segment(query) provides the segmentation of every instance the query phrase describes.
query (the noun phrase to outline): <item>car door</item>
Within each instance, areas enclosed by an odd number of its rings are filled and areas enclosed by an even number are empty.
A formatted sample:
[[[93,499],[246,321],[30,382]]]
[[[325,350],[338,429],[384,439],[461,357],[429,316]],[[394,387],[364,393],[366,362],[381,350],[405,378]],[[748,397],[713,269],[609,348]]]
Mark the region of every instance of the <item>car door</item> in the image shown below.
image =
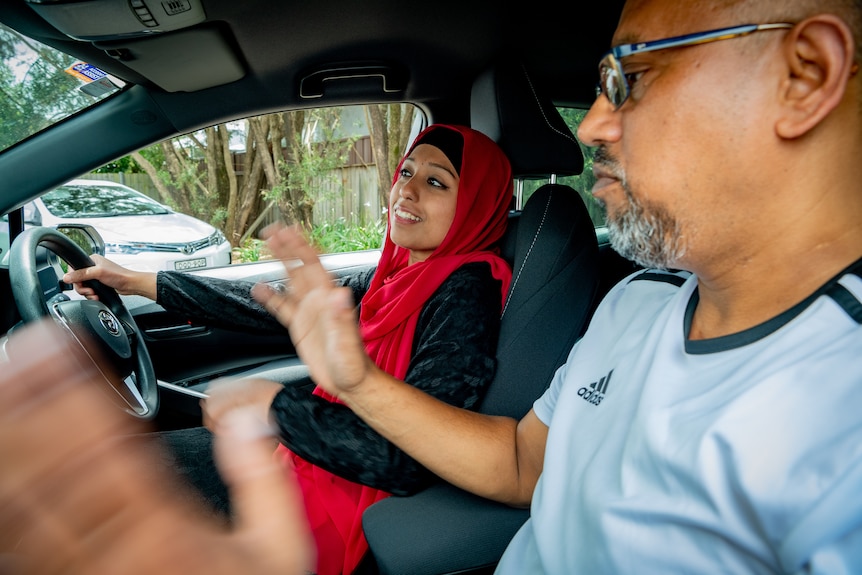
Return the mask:
[[[199,400],[211,381],[221,377],[265,377],[291,386],[307,382],[307,371],[297,355],[286,330],[283,334],[261,333],[217,327],[192,321],[149,300],[134,296],[124,296],[125,302],[142,333],[160,384],[161,408],[156,422],[162,429],[199,425],[201,416]],[[223,279],[230,282],[281,282],[285,280],[285,269],[281,262],[272,261],[236,265],[187,273]],[[379,250],[363,250],[358,252],[322,255],[321,259],[325,267],[336,277],[375,265],[379,255]]]
[[[208,129],[160,143],[133,154],[137,164],[152,168],[164,165],[166,150],[183,156],[186,171],[162,169],[160,181],[130,167],[133,163],[123,158],[81,177],[123,182],[159,201],[219,227],[235,239],[231,264],[192,270],[163,270],[171,274],[186,273],[250,286],[257,282],[283,282],[286,275],[283,263],[266,258],[264,245],[256,238],[267,224],[274,221],[302,222],[325,267],[336,277],[375,265],[379,258],[386,218],[389,182],[382,186],[378,183],[392,173],[381,174],[370,160],[370,135],[362,120],[365,116],[361,106],[347,106],[319,113],[304,111],[306,122],[316,128],[305,132],[301,153],[273,149],[275,182],[270,177],[258,179],[259,195],[246,195],[245,200],[260,202],[244,226],[239,227],[242,237],[229,225],[228,202],[221,197],[195,196],[200,189],[212,185],[211,172],[228,170],[239,190],[255,175],[258,156],[245,139],[253,129],[267,124],[258,117],[218,125],[230,143],[231,163],[213,168],[213,156],[207,153],[208,141],[214,141],[218,133]],[[200,424],[199,400],[212,380],[223,377],[262,376],[290,385],[307,380],[307,372],[295,352],[286,330],[275,334],[240,328],[230,329],[187,317],[143,297],[124,296],[124,301],[140,329],[162,390],[158,424],[165,428]],[[189,186],[182,179],[191,171],[200,180]],[[303,187],[305,200],[297,200],[298,193],[289,186]],[[300,206],[313,205],[305,222]],[[423,119],[414,112],[416,131],[420,130]],[[149,247],[159,240],[155,237],[144,240]],[[333,152],[333,141],[343,147]],[[279,121],[279,116],[272,114],[269,121]],[[305,180],[297,184],[298,171]]]

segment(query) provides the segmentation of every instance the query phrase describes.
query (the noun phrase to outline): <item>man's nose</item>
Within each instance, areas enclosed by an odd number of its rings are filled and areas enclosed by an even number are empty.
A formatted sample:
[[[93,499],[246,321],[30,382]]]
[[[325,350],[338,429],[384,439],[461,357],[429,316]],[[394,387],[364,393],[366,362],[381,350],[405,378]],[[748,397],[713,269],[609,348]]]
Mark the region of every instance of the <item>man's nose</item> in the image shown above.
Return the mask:
[[[592,147],[619,141],[621,134],[620,114],[616,112],[608,99],[601,94],[595,101],[578,127],[577,134],[579,140],[585,145]]]

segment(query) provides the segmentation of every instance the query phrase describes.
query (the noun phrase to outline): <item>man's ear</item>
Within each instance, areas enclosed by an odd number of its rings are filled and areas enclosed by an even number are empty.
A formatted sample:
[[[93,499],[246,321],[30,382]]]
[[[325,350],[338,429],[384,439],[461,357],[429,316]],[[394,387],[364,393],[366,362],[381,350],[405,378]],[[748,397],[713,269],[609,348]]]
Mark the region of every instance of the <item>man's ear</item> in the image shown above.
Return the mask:
[[[811,17],[799,23],[789,33],[784,44],[784,52],[788,68],[788,76],[781,89],[782,110],[776,122],[776,132],[779,137],[790,139],[800,137],[821,122],[842,101],[849,80],[858,67],[854,62],[854,42],[852,32],[844,21],[834,15],[824,14]]]

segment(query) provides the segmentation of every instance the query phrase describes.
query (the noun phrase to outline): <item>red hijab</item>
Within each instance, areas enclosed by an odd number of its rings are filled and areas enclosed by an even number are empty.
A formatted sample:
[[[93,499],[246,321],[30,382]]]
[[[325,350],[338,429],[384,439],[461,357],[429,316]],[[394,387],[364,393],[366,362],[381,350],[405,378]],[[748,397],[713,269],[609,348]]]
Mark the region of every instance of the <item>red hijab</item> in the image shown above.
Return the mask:
[[[500,148],[484,134],[463,126],[435,124],[425,129],[417,137],[405,157],[433,130],[454,130],[464,138],[455,216],[446,237],[426,260],[408,265],[409,251],[394,244],[387,227],[382,255],[368,290],[361,302],[359,328],[369,355],[381,369],[399,379],[405,378],[411,357],[417,320],[427,300],[455,270],[470,262],[488,262],[493,276],[501,282],[501,306],[507,294],[512,274],[508,264],[499,256],[496,244],[506,229],[508,209],[512,195],[511,165]],[[349,574],[358,564],[367,550],[361,524],[362,513],[370,505],[388,496],[386,492],[348,481],[302,459],[280,445],[279,450],[288,455],[297,474],[318,548],[318,575]],[[317,387],[314,393],[331,401],[338,400]],[[393,177],[393,186],[404,161],[403,157]]]

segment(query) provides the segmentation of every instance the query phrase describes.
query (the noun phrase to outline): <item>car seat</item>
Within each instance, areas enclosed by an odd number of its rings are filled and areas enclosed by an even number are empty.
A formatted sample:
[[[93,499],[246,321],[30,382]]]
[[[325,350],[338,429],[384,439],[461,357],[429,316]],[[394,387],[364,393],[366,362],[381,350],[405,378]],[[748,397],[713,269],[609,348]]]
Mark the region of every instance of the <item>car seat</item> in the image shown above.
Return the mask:
[[[555,371],[565,360],[573,344],[583,333],[596,302],[599,283],[598,247],[594,228],[582,199],[571,187],[549,182],[533,193],[522,210],[513,210],[500,252],[513,264],[513,279],[502,315],[496,374],[478,411],[521,419],[548,386]],[[359,571],[389,574],[437,575],[451,573],[491,573],[509,541],[530,514],[528,510],[514,508],[472,495],[443,481],[415,495],[383,499],[365,511],[362,522],[371,552]],[[475,81],[471,98],[471,124],[498,142],[510,158],[515,178],[580,174],[584,166],[580,146],[551,102],[539,94],[522,64],[496,64]]]

